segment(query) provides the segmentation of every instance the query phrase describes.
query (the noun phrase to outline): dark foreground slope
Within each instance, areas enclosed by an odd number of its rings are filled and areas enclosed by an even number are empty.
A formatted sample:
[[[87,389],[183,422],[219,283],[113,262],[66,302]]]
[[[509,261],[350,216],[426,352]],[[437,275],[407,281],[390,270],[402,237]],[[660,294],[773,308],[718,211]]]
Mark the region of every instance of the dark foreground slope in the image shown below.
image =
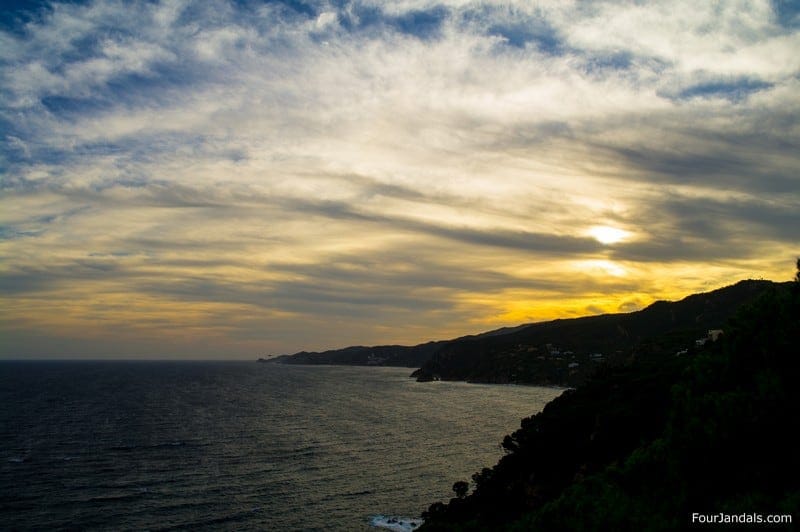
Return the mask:
[[[651,359],[673,358],[676,352],[694,346],[697,339],[706,337],[710,329],[720,329],[742,304],[746,304],[774,285],[771,281],[748,280],[710,292],[692,295],[676,302],[659,301],[640,311],[622,314],[609,314],[572,319],[565,319],[532,324],[501,336],[464,338],[442,345],[422,367],[412,375],[421,380],[460,380],[491,383],[526,383],[574,386],[581,383],[601,364],[627,362],[641,356]]]
[[[520,428],[502,442],[507,453],[498,464],[473,476],[473,493],[465,496],[465,485],[457,486],[462,496],[445,505],[437,502],[426,513],[425,530],[670,530],[688,528],[692,513],[710,514],[723,512],[755,520],[751,513],[792,513],[795,520],[800,519],[800,460],[795,433],[800,414],[800,281],[774,286],[740,311],[727,324],[723,340],[705,346],[693,355],[658,360],[642,358],[624,366],[604,369],[582,387],[565,392],[536,416],[523,420]]]

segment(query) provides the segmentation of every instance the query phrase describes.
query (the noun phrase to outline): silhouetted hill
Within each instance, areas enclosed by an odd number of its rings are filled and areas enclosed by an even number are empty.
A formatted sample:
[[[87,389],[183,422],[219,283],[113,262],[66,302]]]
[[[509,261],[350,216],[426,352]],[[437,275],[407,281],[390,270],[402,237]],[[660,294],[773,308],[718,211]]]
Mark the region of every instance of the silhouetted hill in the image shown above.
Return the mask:
[[[770,281],[746,280],[730,286],[705,293],[692,295],[676,302],[659,301],[640,311],[621,314],[610,314],[537,323],[518,328],[503,335],[462,338],[444,344],[412,375],[421,380],[459,380],[494,383],[529,383],[573,386],[584,381],[602,362],[620,363],[644,356],[651,358],[673,357],[679,350],[692,349],[697,339],[706,337],[710,329],[720,329],[740,306],[751,301],[775,284]]]
[[[321,352],[301,352],[291,355],[285,355],[266,360],[268,362],[287,364],[334,365],[366,365],[385,366],[418,367],[428,360],[439,347],[446,342],[440,341],[422,344],[415,346],[406,346],[394,345],[369,347],[365,346],[354,346]]]
[[[722,304],[733,305],[754,291],[761,294],[744,306],[724,325],[725,333],[717,342],[708,342],[687,356],[651,357],[640,355],[625,365],[604,365],[590,380],[550,402],[540,414],[522,420],[520,428],[501,442],[507,453],[496,465],[473,475],[473,493],[463,480],[453,485],[457,496],[447,504],[434,503],[425,514],[424,530],[598,530],[678,530],[692,528],[692,514],[742,519],[752,527],[769,514],[800,515],[800,458],[796,446],[795,425],[800,416],[800,350],[800,270],[794,283],[774,284],[747,282],[671,304],[658,303],[620,322],[619,316],[603,317],[598,326],[622,325],[629,334],[661,331],[656,324],[667,317],[677,330],[691,326],[692,314],[707,328],[706,317],[726,314]],[[729,521],[713,528],[746,528]]]
[[[500,336],[518,331],[529,325],[523,325],[516,327],[506,327],[474,335],[461,337],[455,340],[433,341],[413,346],[390,345],[380,346],[353,346],[321,352],[309,352],[305,351],[290,355],[283,355],[267,359],[258,359],[262,362],[289,364],[326,365],[360,365],[377,366],[420,367],[436,352],[443,346],[453,341]]]
[[[652,358],[672,357],[677,351],[688,348],[691,353],[695,340],[706,336],[709,329],[718,329],[742,305],[752,300],[774,284],[770,281],[746,280],[731,286],[705,293],[692,295],[676,302],[659,301],[638,312],[562,319],[499,329],[446,341],[435,341],[413,346],[388,345],[380,346],[354,346],[320,352],[303,352],[262,360],[266,362],[289,364],[363,365],[413,367],[420,368],[411,375],[420,380],[458,380],[493,383],[517,383],[574,386],[582,382],[603,363],[621,363],[643,355]]]

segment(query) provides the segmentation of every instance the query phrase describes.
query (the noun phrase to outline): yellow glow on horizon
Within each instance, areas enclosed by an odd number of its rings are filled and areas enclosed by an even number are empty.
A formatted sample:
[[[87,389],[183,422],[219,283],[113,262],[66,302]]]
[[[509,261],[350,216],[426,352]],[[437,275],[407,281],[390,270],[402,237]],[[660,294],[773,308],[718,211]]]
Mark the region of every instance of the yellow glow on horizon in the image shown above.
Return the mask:
[[[556,319],[567,319],[599,314],[625,312],[629,310],[620,308],[622,302],[632,298],[637,301],[637,309],[642,308],[654,300],[646,294],[626,294],[627,297],[615,295],[604,295],[596,294],[583,297],[543,300],[524,300],[508,302],[501,310],[499,314],[485,321],[486,326],[511,326],[528,323],[548,321]]]
[[[775,261],[775,271],[761,274],[763,263],[754,261],[736,266],[726,265],[704,265],[700,267],[692,263],[648,265],[597,258],[579,261],[550,263],[545,269],[568,271],[575,291],[512,290],[495,293],[475,293],[461,299],[461,304],[477,317],[469,321],[473,330],[486,330],[506,326],[516,326],[521,324],[579,317],[603,313],[629,312],[642,309],[657,300],[677,301],[692,294],[705,292],[729,285],[743,279],[763,276],[781,281],[781,270],[787,261]],[[519,270],[531,278],[547,278],[545,271],[532,268]],[[749,270],[760,275],[747,274]]]

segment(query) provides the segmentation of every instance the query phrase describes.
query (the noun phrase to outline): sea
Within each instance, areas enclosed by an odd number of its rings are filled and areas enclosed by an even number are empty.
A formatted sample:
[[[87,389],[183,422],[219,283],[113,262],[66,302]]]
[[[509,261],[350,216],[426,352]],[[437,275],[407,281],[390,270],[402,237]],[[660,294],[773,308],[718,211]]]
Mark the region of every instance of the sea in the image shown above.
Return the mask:
[[[281,365],[244,362],[102,361],[0,361],[0,530],[8,530],[402,530],[413,530],[420,522],[419,515],[433,502],[450,500],[453,483],[497,462],[504,452],[499,445],[504,435],[516,430],[521,419],[539,411],[562,390],[538,387],[437,382],[419,383],[409,377],[410,368]]]

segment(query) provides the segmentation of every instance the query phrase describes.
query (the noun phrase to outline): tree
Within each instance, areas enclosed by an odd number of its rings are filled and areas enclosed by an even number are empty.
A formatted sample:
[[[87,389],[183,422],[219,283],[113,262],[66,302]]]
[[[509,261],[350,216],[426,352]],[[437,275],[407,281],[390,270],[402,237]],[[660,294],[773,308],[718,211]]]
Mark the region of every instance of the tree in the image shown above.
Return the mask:
[[[510,435],[506,435],[503,440],[501,445],[506,452],[512,453],[518,450],[519,447],[515,439]]]
[[[459,499],[463,499],[467,493],[469,488],[469,484],[465,481],[458,481],[454,483],[452,488],[456,495]]]

